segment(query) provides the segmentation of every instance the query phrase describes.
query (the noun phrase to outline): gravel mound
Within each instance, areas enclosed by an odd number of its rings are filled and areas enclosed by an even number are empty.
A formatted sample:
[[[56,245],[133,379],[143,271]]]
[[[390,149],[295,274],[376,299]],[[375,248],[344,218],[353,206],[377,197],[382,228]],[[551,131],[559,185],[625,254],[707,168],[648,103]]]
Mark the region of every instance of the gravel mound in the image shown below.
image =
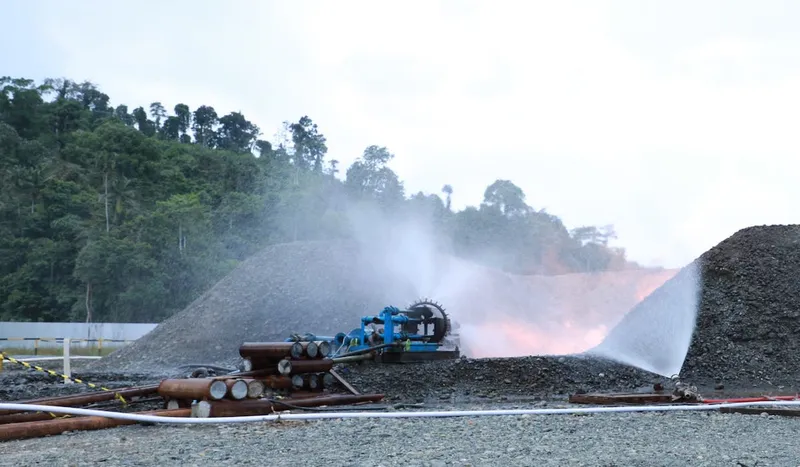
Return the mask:
[[[500,358],[498,359],[466,359],[391,366],[371,363],[341,365],[337,370],[345,379],[361,392],[384,392],[390,400],[425,402],[445,401],[456,403],[466,403],[483,400],[558,400],[574,393],[615,391],[622,392],[635,391],[652,392],[655,383],[660,383],[666,388],[672,387],[672,383],[665,378],[629,366],[594,358],[581,356],[539,357]]]
[[[312,332],[322,335],[349,331],[357,327],[361,316],[376,313],[388,305],[404,307],[417,298],[428,296],[443,303],[451,317],[460,327],[462,350],[470,356],[487,357],[576,353],[596,344],[613,324],[645,294],[673,275],[674,271],[642,270],[555,276],[515,276],[435,252],[418,239],[406,244],[396,241],[376,242],[300,242],[270,246],[248,260],[184,310],[164,322],[134,343],[88,366],[89,371],[168,372],[180,365],[196,363],[234,365],[238,362],[238,347],[242,342],[282,340],[294,333]]]
[[[88,366],[89,371],[170,372],[178,365],[198,363],[231,363],[238,360],[238,349],[242,342],[282,340],[296,332],[314,332],[321,334],[352,330],[365,310],[379,310],[399,295],[406,298],[413,295],[408,284],[394,278],[390,281],[386,273],[373,267],[365,261],[356,244],[344,242],[304,242],[273,245],[250,258],[185,309],[163,322],[152,331],[135,342]]]
[[[800,275],[800,225],[776,225],[751,227],[739,231],[701,256],[630,311],[595,351],[601,355],[653,368],[665,368],[670,360],[681,362],[688,347],[680,378],[699,383],[746,384],[766,388],[797,387],[800,364],[800,342],[794,337],[800,330],[800,284],[797,279]],[[692,310],[697,310],[696,323]]]

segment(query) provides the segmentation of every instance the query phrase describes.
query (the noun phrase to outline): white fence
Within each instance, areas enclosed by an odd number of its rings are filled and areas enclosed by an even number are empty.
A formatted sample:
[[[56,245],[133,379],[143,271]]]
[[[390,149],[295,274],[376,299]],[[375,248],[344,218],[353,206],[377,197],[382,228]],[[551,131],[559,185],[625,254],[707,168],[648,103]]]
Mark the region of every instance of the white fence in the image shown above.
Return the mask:
[[[87,323],[51,322],[0,322],[0,348],[31,349],[35,355],[40,348],[62,348],[64,338],[71,339],[73,348],[107,348],[123,346],[145,335],[158,325],[153,323]]]
[[[82,348],[94,348],[100,352],[105,348],[114,348],[123,346],[143,336],[155,328],[158,324],[144,323],[82,323],[0,322],[0,349],[13,348],[22,352],[31,354],[35,357],[18,355],[18,361],[33,362],[49,360],[63,360],[63,374],[68,377],[65,382],[70,383],[71,370],[70,359],[89,359],[100,358],[100,356],[71,356],[71,348],[75,346]],[[37,356],[41,348],[61,348],[63,353],[61,357],[41,357]],[[4,363],[9,361],[0,357],[0,373],[3,369]]]

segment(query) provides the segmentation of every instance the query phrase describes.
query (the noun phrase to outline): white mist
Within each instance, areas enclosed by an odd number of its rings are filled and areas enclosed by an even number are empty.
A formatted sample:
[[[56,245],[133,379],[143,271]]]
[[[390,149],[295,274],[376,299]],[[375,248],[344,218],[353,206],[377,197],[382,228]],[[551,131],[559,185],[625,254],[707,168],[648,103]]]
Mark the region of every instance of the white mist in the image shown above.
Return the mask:
[[[692,263],[654,292],[641,303],[632,309],[598,346],[585,353],[599,356],[648,371],[666,377],[671,377],[680,373],[689,349],[696,324],[701,288],[700,271],[696,263]]]

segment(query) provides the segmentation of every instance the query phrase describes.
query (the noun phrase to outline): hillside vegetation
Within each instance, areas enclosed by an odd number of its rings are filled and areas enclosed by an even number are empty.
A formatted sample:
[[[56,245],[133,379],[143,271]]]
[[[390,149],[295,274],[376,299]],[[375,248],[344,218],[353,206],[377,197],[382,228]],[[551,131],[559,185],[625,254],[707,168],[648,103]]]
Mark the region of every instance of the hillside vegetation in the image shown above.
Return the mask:
[[[409,194],[389,165],[394,156],[388,148],[371,143],[346,171],[327,156],[327,138],[308,115],[284,124],[284,141],[261,140],[261,130],[239,112],[220,115],[210,104],[192,109],[182,103],[168,109],[159,102],[134,108],[114,102],[95,85],[54,78],[38,83],[29,79],[0,77],[0,320],[157,322],[182,309],[244,260],[268,245],[282,242],[349,238],[354,235],[346,210],[365,201],[392,215],[403,213],[423,220],[445,236],[453,254],[514,273],[552,274],[622,269],[637,266],[625,260],[625,251],[607,246],[614,228],[583,226],[568,231],[557,216],[530,207],[521,189],[509,180],[496,180],[486,188],[483,204],[456,212],[450,207],[455,188],[444,183],[441,194]]]

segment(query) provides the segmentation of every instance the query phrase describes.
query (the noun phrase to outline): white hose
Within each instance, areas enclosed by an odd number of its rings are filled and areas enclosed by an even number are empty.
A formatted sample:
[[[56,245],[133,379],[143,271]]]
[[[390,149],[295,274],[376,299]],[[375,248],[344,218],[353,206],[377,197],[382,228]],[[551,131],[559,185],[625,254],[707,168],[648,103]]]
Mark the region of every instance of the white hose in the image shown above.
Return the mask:
[[[257,422],[281,420],[299,420],[387,418],[434,418],[457,417],[497,416],[542,415],[611,413],[689,411],[703,411],[752,406],[800,406],[800,400],[795,401],[771,401],[686,405],[594,407],[582,408],[540,409],[520,409],[441,411],[367,412],[324,412],[228,417],[197,418],[179,417],[171,417],[115,412],[100,410],[28,404],[0,403],[0,411],[36,411],[58,413],[82,416],[96,416],[147,423],[198,424],[219,424]]]

